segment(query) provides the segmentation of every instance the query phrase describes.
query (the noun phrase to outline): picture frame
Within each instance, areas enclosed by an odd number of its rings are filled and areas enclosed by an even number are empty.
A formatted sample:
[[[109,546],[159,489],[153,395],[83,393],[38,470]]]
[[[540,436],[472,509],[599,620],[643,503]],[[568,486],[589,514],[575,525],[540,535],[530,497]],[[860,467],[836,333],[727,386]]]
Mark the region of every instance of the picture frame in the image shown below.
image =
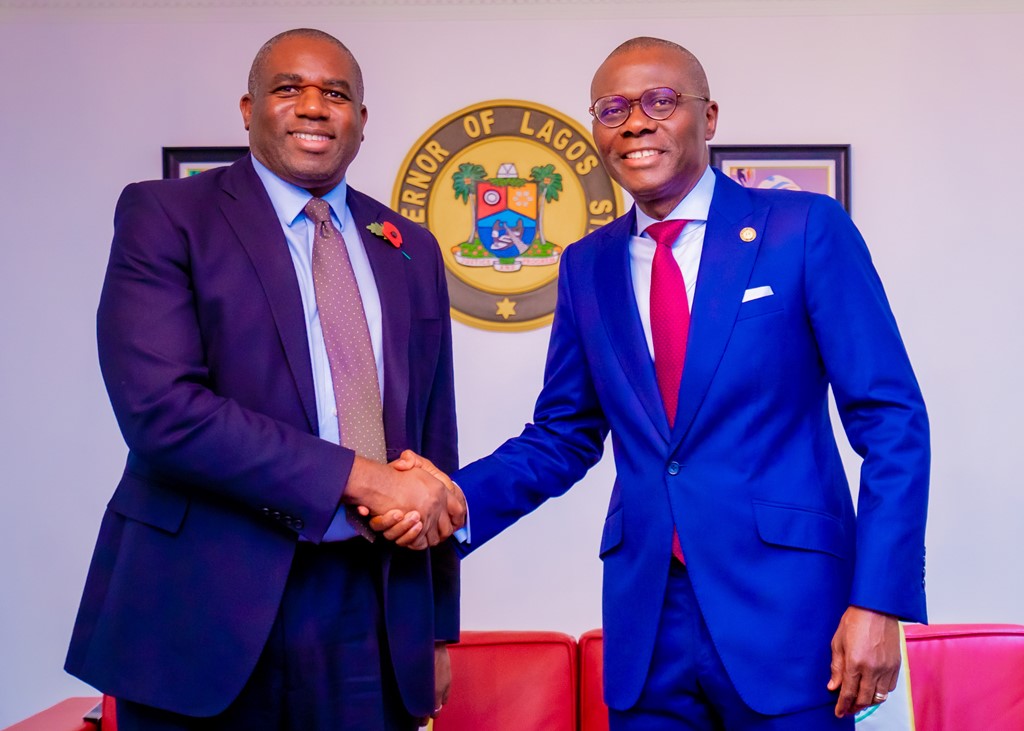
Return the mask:
[[[182,178],[197,174],[213,168],[229,165],[247,154],[250,149],[246,146],[192,146],[188,147],[162,147],[163,179]]]
[[[806,190],[827,195],[837,200],[850,213],[850,145],[709,145],[711,165],[718,168],[732,179],[747,187]]]

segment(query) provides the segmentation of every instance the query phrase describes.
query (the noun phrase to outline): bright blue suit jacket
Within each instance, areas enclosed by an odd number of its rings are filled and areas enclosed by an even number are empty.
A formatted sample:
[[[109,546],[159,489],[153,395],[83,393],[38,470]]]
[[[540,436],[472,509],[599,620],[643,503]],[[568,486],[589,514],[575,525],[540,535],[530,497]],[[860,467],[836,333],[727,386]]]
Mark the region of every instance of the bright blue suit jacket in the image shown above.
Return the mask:
[[[332,520],[353,462],[353,451],[318,438],[314,384],[301,297],[286,240],[267,194],[248,157],[233,165],[187,179],[133,184],[124,190],[115,213],[114,237],[97,319],[100,365],[117,420],[129,449],[127,465],[104,515],[65,668],[102,691],[124,699],[198,717],[219,714],[238,694],[261,654],[279,607],[299,537],[317,544]],[[347,202],[366,247],[382,305],[384,378],[383,415],[388,459],[396,459],[403,449],[419,450],[455,470],[457,458],[450,324],[444,266],[434,237],[350,186]],[[458,638],[458,562],[450,543],[423,553],[397,549],[382,539],[375,543],[390,649],[401,694],[412,715],[427,716],[434,708],[433,640]],[[408,256],[366,231],[367,224],[387,220],[400,228]]]
[[[605,697],[610,707],[625,710],[638,700],[650,663],[668,574],[673,528],[677,528],[695,591],[713,641],[737,690],[752,709],[766,714],[786,713],[829,702],[830,640],[846,607],[852,604],[924,622],[924,538],[930,453],[926,410],[895,321],[861,235],[836,201],[820,195],[745,189],[718,172],[702,252],[675,425],[669,428],[635,302],[630,275],[629,242],[636,218],[633,211],[565,249],[543,387],[532,424],[490,456],[465,468],[454,477],[468,496],[473,550],[549,498],[563,493],[598,460],[610,429],[617,473],[600,546],[604,567]],[[857,515],[828,416],[830,385],[851,446],[863,457]],[[773,295],[743,302],[745,290],[770,285]],[[748,243],[739,234],[749,226],[757,236]]]

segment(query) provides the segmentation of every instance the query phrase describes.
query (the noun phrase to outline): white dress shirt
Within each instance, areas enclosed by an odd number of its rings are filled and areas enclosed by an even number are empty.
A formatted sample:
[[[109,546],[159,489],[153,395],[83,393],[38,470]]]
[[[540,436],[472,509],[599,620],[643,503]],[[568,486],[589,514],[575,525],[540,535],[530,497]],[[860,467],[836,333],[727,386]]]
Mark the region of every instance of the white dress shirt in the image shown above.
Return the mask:
[[[692,312],[695,289],[708,217],[715,184],[715,175],[709,166],[695,186],[664,220],[684,219],[689,221],[672,247],[672,253],[678,264],[685,284],[689,306]],[[650,318],[651,276],[655,251],[658,244],[644,231],[648,226],[658,221],[636,208],[637,233],[632,236],[629,247],[632,284],[641,321],[651,358],[655,358]]]

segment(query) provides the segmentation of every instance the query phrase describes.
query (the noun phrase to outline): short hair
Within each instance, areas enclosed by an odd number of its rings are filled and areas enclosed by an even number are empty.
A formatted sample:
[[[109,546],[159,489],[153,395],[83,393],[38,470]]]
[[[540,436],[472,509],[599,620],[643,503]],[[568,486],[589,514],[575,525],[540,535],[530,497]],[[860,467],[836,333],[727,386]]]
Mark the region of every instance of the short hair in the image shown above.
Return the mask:
[[[676,43],[668,40],[652,37],[641,36],[630,39],[622,43],[609,54],[606,61],[618,55],[637,50],[644,50],[653,48],[672,51],[680,55],[684,58],[690,78],[695,87],[695,91],[707,98],[710,98],[709,84],[703,67],[695,55],[687,49]]]
[[[339,40],[333,36],[321,30],[310,28],[298,28],[285,31],[276,35],[264,43],[255,56],[251,65],[248,77],[248,93],[251,95],[256,93],[257,80],[265,65],[267,58],[275,45],[280,41],[293,37],[308,38],[327,42],[335,46],[351,60],[356,73],[355,84],[355,90],[361,102],[364,95],[364,87],[361,69],[352,52]]]

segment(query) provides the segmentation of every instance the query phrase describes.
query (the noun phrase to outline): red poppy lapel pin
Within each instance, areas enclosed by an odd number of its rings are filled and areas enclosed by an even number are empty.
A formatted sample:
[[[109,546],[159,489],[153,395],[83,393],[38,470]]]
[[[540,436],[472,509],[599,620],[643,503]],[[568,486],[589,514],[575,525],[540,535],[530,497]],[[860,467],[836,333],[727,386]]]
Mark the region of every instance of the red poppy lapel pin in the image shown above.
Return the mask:
[[[388,221],[384,221],[383,223],[379,222],[372,223],[367,226],[368,230],[375,235],[380,237],[400,251],[405,258],[411,260],[411,258],[406,252],[401,250],[403,239],[400,231],[395,225]]]

